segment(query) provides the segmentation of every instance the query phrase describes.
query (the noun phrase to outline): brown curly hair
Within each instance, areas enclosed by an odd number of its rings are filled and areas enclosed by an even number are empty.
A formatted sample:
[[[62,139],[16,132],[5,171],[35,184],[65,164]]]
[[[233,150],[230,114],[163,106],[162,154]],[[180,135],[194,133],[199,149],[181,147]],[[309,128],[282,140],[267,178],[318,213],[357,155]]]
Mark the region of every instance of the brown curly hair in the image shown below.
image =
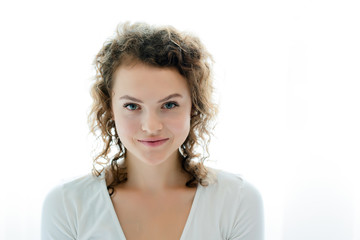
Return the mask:
[[[95,81],[90,89],[93,102],[88,118],[91,133],[102,140],[103,148],[101,152],[94,157],[93,164],[93,174],[99,176],[104,169],[110,195],[112,195],[115,186],[127,181],[126,154],[125,148],[118,137],[111,113],[111,93],[114,73],[120,65],[138,61],[153,66],[166,68],[174,67],[185,77],[190,88],[192,103],[190,130],[189,135],[179,149],[182,156],[182,168],[192,178],[186,182],[186,187],[196,187],[198,183],[204,186],[208,186],[207,178],[209,169],[202,164],[209,156],[208,145],[211,138],[212,123],[217,113],[217,105],[212,102],[212,95],[213,91],[211,67],[213,63],[213,59],[198,38],[188,33],[178,31],[171,26],[152,26],[145,23],[131,23],[118,24],[116,33],[113,37],[106,41],[94,60],[94,64],[96,71]],[[119,148],[113,157],[109,157],[113,144]],[[197,146],[202,147],[204,155],[196,152]],[[117,162],[123,159],[122,163]],[[195,159],[200,160],[195,163]],[[100,165],[101,169],[97,169]]]

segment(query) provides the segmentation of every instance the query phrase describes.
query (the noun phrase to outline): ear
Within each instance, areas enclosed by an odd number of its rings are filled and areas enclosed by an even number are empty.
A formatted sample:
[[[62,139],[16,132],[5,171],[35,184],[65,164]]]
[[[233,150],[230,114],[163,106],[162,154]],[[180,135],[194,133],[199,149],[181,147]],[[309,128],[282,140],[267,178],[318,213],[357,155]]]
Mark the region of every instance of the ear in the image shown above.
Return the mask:
[[[198,111],[193,108],[192,107],[191,114],[191,118],[197,115],[198,115]]]
[[[195,110],[196,111],[194,107],[194,106],[191,107],[190,115],[191,119],[195,114]]]
[[[110,105],[110,109],[109,110],[111,117],[111,119],[114,120],[114,114],[111,102]]]

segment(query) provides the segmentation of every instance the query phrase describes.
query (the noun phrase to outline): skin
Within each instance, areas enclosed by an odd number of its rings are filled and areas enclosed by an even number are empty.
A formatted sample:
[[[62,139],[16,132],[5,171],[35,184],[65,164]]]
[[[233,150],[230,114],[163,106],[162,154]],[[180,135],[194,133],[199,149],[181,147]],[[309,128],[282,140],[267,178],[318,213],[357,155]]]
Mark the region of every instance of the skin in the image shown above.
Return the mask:
[[[185,78],[175,68],[160,68],[146,65],[139,62],[129,65],[120,66],[114,74],[113,94],[111,102],[112,108],[112,114],[118,135],[126,150],[126,158],[128,169],[128,180],[122,187],[148,194],[159,195],[172,190],[185,188],[185,183],[188,179],[188,175],[181,170],[179,148],[187,138],[190,130],[191,102],[191,97],[189,88]],[[140,141],[142,140],[167,139],[162,145],[154,147],[148,146]]]

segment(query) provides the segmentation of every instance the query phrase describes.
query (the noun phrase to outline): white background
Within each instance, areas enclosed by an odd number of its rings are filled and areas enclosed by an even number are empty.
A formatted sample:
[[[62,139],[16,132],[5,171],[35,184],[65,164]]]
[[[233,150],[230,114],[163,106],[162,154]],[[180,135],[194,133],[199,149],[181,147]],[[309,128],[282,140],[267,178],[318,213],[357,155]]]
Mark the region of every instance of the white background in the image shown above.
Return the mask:
[[[106,39],[112,35],[118,22],[143,21],[153,24],[170,24],[181,30],[189,31],[199,36],[215,58],[216,95],[221,107],[214,139],[211,145],[211,161],[207,165],[241,174],[259,189],[264,199],[267,240],[360,240],[360,193],[359,189],[360,133],[360,9],[358,1],[305,0],[293,1],[199,1],[191,0],[175,1],[23,1],[2,1],[0,7],[0,105],[1,165],[0,239],[40,239],[41,203],[49,190],[61,181],[87,173],[91,168],[92,137],[88,133],[86,118],[91,103],[89,89],[93,73],[92,60]]]

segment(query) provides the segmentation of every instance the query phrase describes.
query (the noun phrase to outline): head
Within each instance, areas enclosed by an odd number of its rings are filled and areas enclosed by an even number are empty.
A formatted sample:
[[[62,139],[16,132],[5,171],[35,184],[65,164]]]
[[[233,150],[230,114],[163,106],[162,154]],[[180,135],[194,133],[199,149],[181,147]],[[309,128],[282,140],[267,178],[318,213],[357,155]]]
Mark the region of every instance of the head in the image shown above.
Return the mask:
[[[191,108],[192,106],[190,91],[186,79],[174,68],[168,68],[150,66],[141,62],[136,62],[129,65],[120,65],[114,74],[113,78],[112,97],[111,106],[112,118],[115,124],[116,134],[119,138],[119,142],[126,148],[126,160],[134,157],[142,162],[152,165],[157,165],[169,159],[173,161],[180,158],[178,149],[185,141],[190,131]]]
[[[92,132],[101,138],[104,145],[102,152],[95,157],[94,164],[105,167],[111,161],[113,175],[121,170],[123,177],[120,176],[120,182],[126,179],[126,164],[119,167],[118,161],[125,158],[127,141],[125,137],[130,129],[124,125],[132,122],[121,122],[120,114],[127,114],[135,119],[132,126],[137,129],[141,128],[145,133],[134,132],[130,134],[137,134],[136,139],[156,137],[166,137],[181,133],[174,146],[178,146],[177,150],[181,155],[183,169],[193,176],[192,181],[200,181],[205,173],[202,163],[208,155],[208,148],[212,127],[212,121],[217,112],[216,106],[212,101],[212,94],[213,90],[211,69],[212,57],[206,50],[197,37],[178,31],[170,26],[156,27],[141,23],[132,24],[126,23],[118,26],[115,36],[107,41],[95,58],[94,64],[97,72],[94,83],[91,89],[91,94],[94,101],[89,116],[89,122]],[[176,117],[171,118],[167,115],[167,122],[155,120],[149,123],[144,120],[152,111],[161,99],[166,97],[170,94],[177,94],[182,95],[161,103],[168,109],[175,107],[171,102],[183,101],[186,107],[177,112],[181,117],[181,121],[175,122]],[[126,105],[127,112],[118,112],[119,104],[125,105],[129,97],[145,98],[140,99],[146,107],[148,115],[134,116],[135,105]],[[112,146],[117,146],[118,150],[116,154],[111,160],[108,156]],[[167,77],[173,77],[178,84],[165,86]],[[148,76],[149,71],[153,73],[153,79],[149,77],[147,83],[140,75]],[[197,152],[198,146],[203,148],[202,154]],[[125,74],[133,74],[131,78],[124,78]],[[200,161],[198,165],[192,161],[196,158]],[[94,171],[98,176],[100,172],[94,167]],[[127,92],[127,89],[137,90],[132,92]],[[133,79],[133,81],[127,81],[123,79]],[[153,81],[156,77],[160,81]],[[133,88],[137,84],[138,88]],[[158,99],[153,98],[158,95]],[[105,158],[105,162],[100,160]]]

